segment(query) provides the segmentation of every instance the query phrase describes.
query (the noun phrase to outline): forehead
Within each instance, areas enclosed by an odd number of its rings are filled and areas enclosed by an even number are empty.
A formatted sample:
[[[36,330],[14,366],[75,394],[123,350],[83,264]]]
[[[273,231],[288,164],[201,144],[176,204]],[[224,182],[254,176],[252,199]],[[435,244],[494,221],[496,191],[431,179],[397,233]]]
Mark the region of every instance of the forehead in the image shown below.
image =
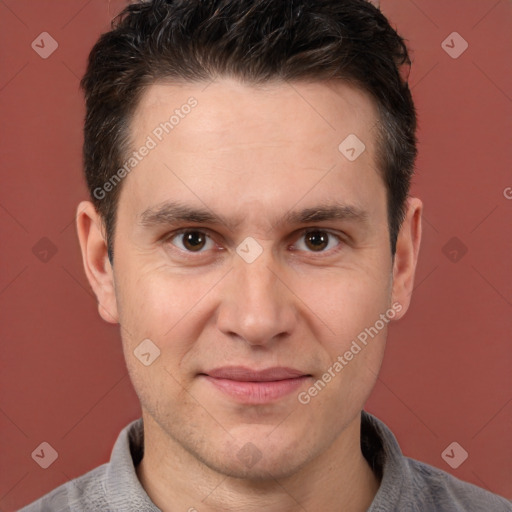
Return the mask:
[[[378,117],[375,102],[366,92],[345,82],[271,82],[260,85],[246,85],[231,79],[218,79],[210,83],[157,83],[149,86],[142,94],[130,128],[135,139],[153,131],[159,124],[168,120],[174,112],[181,115],[178,123],[183,125],[172,136],[177,136],[186,129],[187,137],[180,140],[195,145],[200,136],[203,149],[218,149],[219,142],[254,144],[286,139],[303,145],[304,149],[320,141],[324,147],[332,143],[337,150],[337,141],[349,130],[361,136],[371,151],[374,135],[369,133],[376,124]],[[192,96],[197,103],[190,115],[192,122],[181,123],[184,109]]]
[[[136,151],[151,138],[155,145],[127,177],[124,185],[132,202],[132,209],[140,214],[150,206],[177,199],[199,205],[201,201],[226,211],[226,197],[239,211],[242,204],[262,209],[276,204],[288,209],[303,197],[305,207],[330,195],[333,203],[341,200],[359,206],[370,205],[375,194],[383,195],[384,186],[376,169],[375,150],[377,111],[375,104],[366,93],[346,83],[269,83],[262,86],[245,85],[231,79],[219,79],[211,83],[181,84],[159,83],[149,86],[142,96],[131,122],[132,150]],[[364,146],[364,152],[352,162],[341,151],[344,141],[355,136]]]

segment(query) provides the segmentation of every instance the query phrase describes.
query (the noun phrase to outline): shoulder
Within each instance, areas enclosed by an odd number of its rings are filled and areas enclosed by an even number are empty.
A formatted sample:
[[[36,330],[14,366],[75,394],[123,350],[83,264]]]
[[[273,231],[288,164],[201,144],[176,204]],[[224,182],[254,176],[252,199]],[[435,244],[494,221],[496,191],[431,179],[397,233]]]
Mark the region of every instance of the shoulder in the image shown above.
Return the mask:
[[[386,424],[366,411],[362,411],[361,436],[361,446],[363,454],[376,474],[381,477],[380,487],[368,512],[388,512],[392,510],[405,510],[412,512],[512,512],[512,502],[475,485],[465,482],[438,468],[417,460],[404,456],[395,437]]]
[[[149,511],[153,512],[159,510],[152,502],[139,482],[136,472],[136,466],[140,462],[143,452],[143,423],[141,417],[126,426],[119,434],[112,451],[110,461],[89,471],[81,476],[63,484],[37,500],[23,508],[20,512],[59,512],[98,511],[102,510],[111,512],[131,509],[143,512]]]
[[[79,477],[69,481],[54,489],[45,495],[20,510],[20,512],[63,512],[83,510],[97,510],[107,505],[105,486],[106,472],[108,464],[103,464]]]
[[[409,469],[411,478],[411,489],[405,490],[404,495],[408,495],[411,490],[410,497],[414,496],[416,503],[421,504],[420,510],[426,510],[427,505],[429,510],[456,512],[485,512],[489,511],[498,512],[512,512],[512,502],[475,485],[461,480],[440,469],[408,457],[403,458]]]

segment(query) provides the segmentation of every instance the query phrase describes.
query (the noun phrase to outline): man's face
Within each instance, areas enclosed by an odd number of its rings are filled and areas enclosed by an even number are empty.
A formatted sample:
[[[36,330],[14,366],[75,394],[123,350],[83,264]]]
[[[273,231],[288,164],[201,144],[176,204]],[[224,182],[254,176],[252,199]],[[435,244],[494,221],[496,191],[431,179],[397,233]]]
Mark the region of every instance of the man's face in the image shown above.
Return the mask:
[[[375,382],[384,352],[387,323],[366,341],[349,361],[344,355],[365,329],[373,327],[391,307],[394,298],[385,186],[376,169],[376,107],[363,92],[344,84],[273,84],[259,89],[220,79],[209,85],[152,85],[144,94],[131,124],[134,151],[147,143],[149,135],[156,144],[124,180],[118,206],[113,268],[115,299],[104,298],[105,309],[120,323],[126,361],[147,425],[158,425],[162,442],[177,443],[208,466],[228,475],[261,477],[289,475],[327,449],[358,415]],[[209,213],[222,220],[174,221],[170,204]],[[133,352],[147,338],[158,347],[161,355],[146,367]],[[346,215],[308,220],[299,214],[333,207]],[[177,108],[183,115],[168,134],[157,129]],[[365,150],[355,159],[359,146],[338,147],[352,133],[365,145]],[[315,392],[308,391],[331,368],[331,379]],[[193,108],[180,109],[191,96],[198,102]],[[346,364],[332,368],[341,355]],[[261,375],[249,372],[277,368]]]

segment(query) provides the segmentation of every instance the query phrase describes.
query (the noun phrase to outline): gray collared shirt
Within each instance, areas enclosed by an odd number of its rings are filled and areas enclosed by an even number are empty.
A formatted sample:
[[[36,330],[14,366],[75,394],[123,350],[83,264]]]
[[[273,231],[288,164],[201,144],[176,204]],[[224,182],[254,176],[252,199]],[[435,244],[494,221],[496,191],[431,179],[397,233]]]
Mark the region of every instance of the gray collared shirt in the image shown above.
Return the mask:
[[[361,425],[361,448],[364,455],[381,479],[379,490],[367,512],[390,512],[394,511],[419,512],[512,512],[512,502],[481,488],[460,480],[437,468],[404,456],[394,435],[384,423],[363,410]],[[143,455],[143,422],[141,418],[127,425],[120,433],[113,449],[110,461],[75,479],[65,483],[23,509],[19,512],[93,512],[98,511],[121,512],[135,511],[140,512],[156,512],[161,511],[151,500],[140,483],[135,470]],[[196,504],[197,511],[201,509],[200,504]]]

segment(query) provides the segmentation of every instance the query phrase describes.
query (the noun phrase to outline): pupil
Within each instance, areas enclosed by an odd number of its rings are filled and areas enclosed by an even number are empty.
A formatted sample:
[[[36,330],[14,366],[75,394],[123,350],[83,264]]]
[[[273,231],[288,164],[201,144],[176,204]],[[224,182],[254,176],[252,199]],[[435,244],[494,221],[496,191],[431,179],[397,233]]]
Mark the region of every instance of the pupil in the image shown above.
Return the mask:
[[[204,239],[201,233],[197,232],[190,232],[185,235],[185,239],[184,243],[186,247],[195,249],[200,248],[204,245]]]
[[[309,233],[307,238],[309,243],[310,241],[313,245],[312,249],[324,249],[327,244],[327,236],[326,236],[320,232],[316,231],[315,232]]]

